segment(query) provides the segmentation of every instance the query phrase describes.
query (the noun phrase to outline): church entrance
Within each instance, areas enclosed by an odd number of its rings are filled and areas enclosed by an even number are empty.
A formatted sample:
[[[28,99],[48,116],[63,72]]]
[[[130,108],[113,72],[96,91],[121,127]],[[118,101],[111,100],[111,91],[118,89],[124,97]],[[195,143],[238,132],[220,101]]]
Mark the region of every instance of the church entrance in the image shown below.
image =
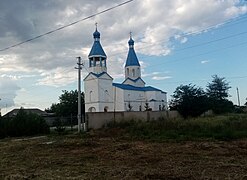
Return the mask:
[[[108,106],[105,106],[104,108],[104,112],[108,112]]]

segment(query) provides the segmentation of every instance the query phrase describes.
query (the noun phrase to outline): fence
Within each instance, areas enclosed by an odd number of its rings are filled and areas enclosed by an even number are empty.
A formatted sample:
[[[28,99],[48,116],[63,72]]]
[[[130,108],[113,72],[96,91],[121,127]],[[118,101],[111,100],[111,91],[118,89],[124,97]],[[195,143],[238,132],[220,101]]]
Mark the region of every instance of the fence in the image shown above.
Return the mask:
[[[108,123],[115,120],[116,122],[121,120],[128,119],[137,119],[143,121],[156,120],[160,118],[161,117],[165,119],[174,119],[180,117],[179,113],[176,111],[143,111],[141,112],[90,112],[86,113],[86,119],[88,126],[89,129],[98,129],[103,127]]]

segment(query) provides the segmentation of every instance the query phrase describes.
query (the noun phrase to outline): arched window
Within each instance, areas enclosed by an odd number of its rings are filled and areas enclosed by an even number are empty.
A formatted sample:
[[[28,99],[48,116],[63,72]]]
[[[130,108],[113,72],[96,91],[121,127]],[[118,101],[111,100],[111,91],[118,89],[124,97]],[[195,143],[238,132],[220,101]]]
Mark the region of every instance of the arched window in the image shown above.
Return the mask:
[[[89,94],[89,102],[93,101],[92,100],[92,97],[93,91],[90,91]]]
[[[94,107],[90,107],[88,110],[88,112],[96,112],[96,108]]]
[[[135,77],[135,69],[132,69],[132,76]]]
[[[109,101],[109,97],[108,90],[105,90],[104,95],[104,99],[107,103]]]
[[[127,68],[127,76],[129,76],[129,68]]]

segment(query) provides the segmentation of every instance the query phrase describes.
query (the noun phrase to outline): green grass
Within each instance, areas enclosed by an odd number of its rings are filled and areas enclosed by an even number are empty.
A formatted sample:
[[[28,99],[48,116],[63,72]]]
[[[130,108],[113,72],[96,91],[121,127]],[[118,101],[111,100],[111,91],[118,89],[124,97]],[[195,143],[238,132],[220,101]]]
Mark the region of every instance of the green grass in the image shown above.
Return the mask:
[[[232,114],[228,115],[209,117],[205,117],[186,119],[170,119],[166,120],[161,118],[156,121],[151,121],[145,122],[138,120],[122,120],[116,123],[113,122],[108,125],[109,128],[120,128],[125,130],[132,137],[137,138],[152,139],[156,140],[169,139],[177,139],[177,140],[205,138],[212,139],[229,140],[234,139],[238,139],[247,137],[247,115],[241,114]]]

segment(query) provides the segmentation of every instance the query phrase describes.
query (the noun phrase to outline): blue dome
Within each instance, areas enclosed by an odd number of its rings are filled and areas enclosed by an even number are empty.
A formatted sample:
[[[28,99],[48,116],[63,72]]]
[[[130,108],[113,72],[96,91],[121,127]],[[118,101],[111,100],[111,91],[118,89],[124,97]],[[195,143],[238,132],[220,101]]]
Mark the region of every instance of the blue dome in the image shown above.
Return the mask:
[[[134,41],[131,36],[129,42],[128,40],[129,47],[129,51],[128,53],[126,62],[125,67],[130,66],[140,66],[139,62],[134,49],[133,46],[134,48]]]
[[[100,38],[100,34],[97,30],[97,27],[94,33],[93,32],[93,37],[96,38]]]
[[[133,46],[134,45],[134,41],[131,37],[130,40],[128,42],[129,46]]]

